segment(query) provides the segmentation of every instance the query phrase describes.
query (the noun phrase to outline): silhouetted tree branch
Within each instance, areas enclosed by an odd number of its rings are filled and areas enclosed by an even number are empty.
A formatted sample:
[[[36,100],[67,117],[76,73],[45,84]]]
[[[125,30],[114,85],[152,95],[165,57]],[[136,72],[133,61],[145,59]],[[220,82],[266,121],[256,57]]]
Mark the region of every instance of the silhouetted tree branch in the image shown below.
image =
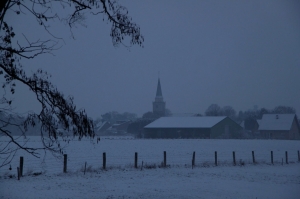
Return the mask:
[[[66,134],[60,131],[61,128],[65,132],[72,132],[72,134],[80,139],[83,137],[94,137],[95,134],[92,120],[87,115],[84,110],[78,110],[75,105],[72,96],[65,97],[49,80],[51,76],[45,71],[40,69],[30,75],[26,71],[21,63],[21,59],[32,59],[42,54],[50,54],[61,47],[58,44],[58,38],[49,31],[50,24],[49,20],[53,21],[57,20],[66,22],[71,29],[77,23],[82,23],[85,19],[85,15],[89,13],[96,14],[102,14],[112,26],[110,35],[114,46],[121,44],[128,46],[123,43],[126,37],[130,37],[130,45],[138,44],[142,46],[144,39],[140,32],[140,27],[132,21],[128,14],[127,9],[113,0],[25,0],[3,0],[0,4],[0,73],[4,78],[4,82],[2,86],[5,94],[8,88],[11,94],[14,94],[16,90],[16,82],[23,83],[35,96],[37,101],[41,106],[41,111],[38,113],[30,113],[26,118],[22,124],[15,124],[9,119],[0,121],[0,135],[9,139],[8,143],[0,145],[0,156],[5,159],[0,167],[8,164],[13,157],[16,151],[20,149],[25,151],[38,158],[37,150],[45,150],[57,153],[62,153],[62,148],[58,138],[65,138]],[[12,26],[5,22],[5,18],[8,12],[13,12],[18,15],[29,14],[34,17],[39,25],[41,25],[49,35],[51,39],[43,40],[30,41],[23,35],[27,43],[25,46],[13,41],[16,37]],[[14,137],[12,132],[6,128],[9,125],[17,125],[23,132],[23,137],[30,126],[35,126],[40,124],[40,130],[43,147],[39,148],[31,148],[22,144]],[[0,112],[6,113],[12,110],[11,105],[13,101],[4,95],[1,99],[1,104]],[[69,12],[59,12],[61,8]]]

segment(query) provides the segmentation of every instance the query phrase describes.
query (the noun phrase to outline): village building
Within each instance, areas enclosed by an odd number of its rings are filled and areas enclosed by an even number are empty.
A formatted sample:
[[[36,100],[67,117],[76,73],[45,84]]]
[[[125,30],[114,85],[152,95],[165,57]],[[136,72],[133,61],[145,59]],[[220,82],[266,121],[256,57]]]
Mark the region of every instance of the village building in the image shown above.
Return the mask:
[[[116,123],[111,126],[108,130],[109,131],[112,133],[117,134],[126,134],[127,132],[128,127],[132,121],[128,120],[124,121],[116,121]]]
[[[106,133],[107,129],[108,129],[112,126],[109,122],[105,121],[101,122],[99,122],[95,127],[95,129],[97,133],[97,134],[102,135]]]
[[[213,139],[222,138],[240,138],[242,130],[242,127],[234,121],[228,117],[224,116],[219,116],[213,117],[212,115],[208,117],[162,117],[145,126],[144,129],[144,138],[205,138],[209,138]]]
[[[299,140],[300,138],[300,129],[298,121],[296,114],[264,114],[260,122],[259,123],[259,129],[260,135],[262,139],[276,139],[295,140]]]

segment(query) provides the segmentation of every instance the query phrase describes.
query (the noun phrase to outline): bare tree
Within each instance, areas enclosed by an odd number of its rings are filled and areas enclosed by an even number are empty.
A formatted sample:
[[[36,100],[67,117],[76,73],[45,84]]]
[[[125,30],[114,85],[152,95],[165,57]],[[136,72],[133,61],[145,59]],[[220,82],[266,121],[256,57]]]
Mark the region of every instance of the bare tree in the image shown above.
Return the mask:
[[[156,117],[153,112],[149,111],[145,113],[142,115],[143,120],[144,119],[156,119]]]
[[[235,120],[236,118],[236,111],[232,108],[234,107],[228,106],[224,106],[221,110],[221,115],[224,116],[230,117],[231,119]]]
[[[205,115],[208,116],[220,116],[221,114],[221,109],[219,105],[215,104],[211,104],[207,109],[205,112]]]
[[[287,106],[279,106],[275,107],[272,111],[272,113],[277,114],[295,114],[296,112],[295,108]]]
[[[5,159],[0,167],[7,164],[11,159],[16,150],[22,149],[35,156],[38,157],[37,150],[42,149],[46,151],[50,151],[56,154],[62,153],[62,148],[58,138],[63,138],[67,135],[58,130],[63,129],[64,132],[69,132],[80,139],[85,136],[93,138],[95,136],[93,122],[87,115],[84,110],[78,110],[73,101],[73,97],[65,97],[49,80],[51,76],[45,70],[41,69],[28,75],[20,59],[32,59],[42,54],[50,53],[59,48],[58,43],[58,38],[53,35],[49,29],[50,25],[49,21],[61,21],[66,22],[70,29],[76,25],[84,23],[87,14],[100,15],[112,25],[110,34],[114,46],[123,45],[129,47],[136,44],[142,46],[144,39],[140,32],[140,27],[132,21],[128,14],[127,9],[113,0],[26,0],[2,0],[0,4],[0,73],[4,78],[4,82],[2,86],[5,94],[7,90],[13,95],[16,91],[16,82],[23,83],[35,96],[37,101],[41,106],[41,111],[38,113],[30,113],[22,124],[14,123],[11,117],[6,117],[1,120],[0,129],[0,136],[6,137],[9,141],[5,144],[0,146],[0,156]],[[23,35],[27,42],[27,45],[20,45],[18,41],[14,42],[16,33],[11,25],[6,22],[6,18],[8,12],[13,12],[18,15],[29,14],[34,17],[37,23],[44,28],[49,35],[50,39],[42,40],[38,38],[34,41],[30,41]],[[26,130],[31,126],[35,126],[39,123],[41,139],[44,147],[39,148],[29,148],[22,144],[13,136],[11,131],[7,127],[11,125],[18,126],[23,132],[22,136],[26,136]],[[0,113],[6,113],[12,111],[12,105],[13,101],[4,94],[1,99]],[[126,38],[130,37],[130,44],[128,45],[123,42]],[[65,11],[60,13],[58,8],[62,8]]]

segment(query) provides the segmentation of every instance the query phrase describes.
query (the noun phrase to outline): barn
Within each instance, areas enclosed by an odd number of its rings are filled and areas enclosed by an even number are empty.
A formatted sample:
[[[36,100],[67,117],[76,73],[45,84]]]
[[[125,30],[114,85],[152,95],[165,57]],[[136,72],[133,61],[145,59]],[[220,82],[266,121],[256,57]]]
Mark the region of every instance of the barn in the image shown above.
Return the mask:
[[[222,138],[239,138],[241,135],[242,127],[234,121],[228,117],[224,116],[210,116],[208,117],[162,117],[149,124],[144,127],[144,138],[205,138],[209,138],[213,139]]]
[[[295,140],[299,140],[300,138],[300,129],[298,121],[296,114],[264,114],[260,122],[259,129],[258,129],[260,133],[262,139],[280,139]]]

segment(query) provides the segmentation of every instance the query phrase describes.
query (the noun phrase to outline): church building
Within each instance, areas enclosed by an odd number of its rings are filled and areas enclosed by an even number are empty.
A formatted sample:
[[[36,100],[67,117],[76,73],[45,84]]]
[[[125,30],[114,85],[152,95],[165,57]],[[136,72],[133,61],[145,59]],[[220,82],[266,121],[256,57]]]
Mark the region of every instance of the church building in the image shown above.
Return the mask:
[[[153,103],[153,113],[155,116],[156,117],[164,117],[165,115],[166,102],[163,99],[161,86],[160,81],[160,79],[158,79],[157,91],[156,92],[155,101]]]
[[[194,116],[190,117],[166,117],[166,103],[163,99],[162,91],[161,87],[160,78],[158,81],[155,99],[153,103],[153,114],[157,120],[154,120],[143,128],[143,133],[142,137],[147,138],[170,138],[174,139],[179,138],[208,138],[213,139],[228,138],[232,139],[241,137],[242,127],[230,118],[225,116],[223,116],[211,117],[213,116],[199,117]]]

